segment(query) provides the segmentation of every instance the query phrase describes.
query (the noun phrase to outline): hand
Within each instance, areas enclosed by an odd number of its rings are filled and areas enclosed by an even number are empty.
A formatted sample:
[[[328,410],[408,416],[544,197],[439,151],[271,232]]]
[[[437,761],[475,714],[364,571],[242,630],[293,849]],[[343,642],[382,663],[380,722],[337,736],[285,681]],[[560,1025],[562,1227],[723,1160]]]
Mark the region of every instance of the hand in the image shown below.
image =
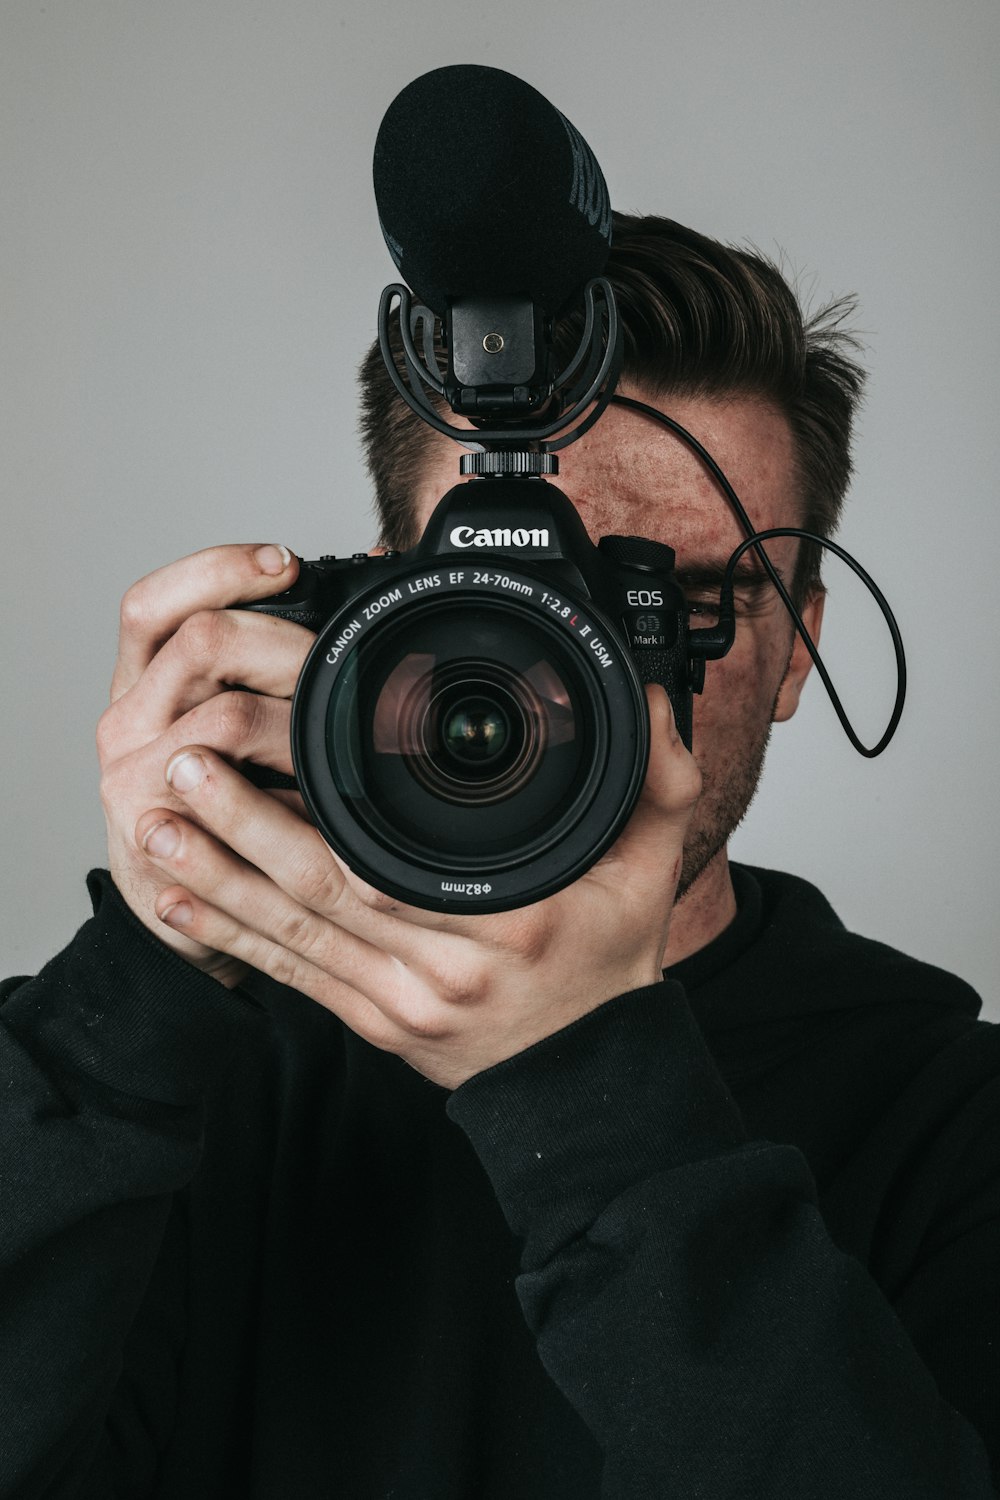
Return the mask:
[[[225,953],[314,998],[375,1046],[396,1053],[430,1079],[448,1089],[543,1039],[614,996],[659,980],[687,824],[701,785],[696,766],[678,737],[665,692],[647,689],[653,733],[650,766],[640,803],[615,846],[576,884],[533,906],[497,915],[453,917],[405,906],[377,892],[349,872],[300,813],[253,788],[205,743],[190,743],[164,766],[172,802],[146,811],[134,827],[134,855],[152,862],[160,888],[154,906],[163,923],[205,949]]]
[[[155,902],[165,883],[155,866],[136,849],[133,838],[136,818],[153,801],[163,801],[163,765],[177,749],[195,739],[237,766],[248,760],[290,773],[289,700],[313,635],[299,626],[273,617],[226,609],[228,605],[262,599],[292,585],[299,565],[284,547],[223,546],[202,551],[150,574],[127,591],[122,603],[119,653],[111,690],[112,703],[99,722],[97,738],[102,774],[101,792],[108,826],[110,872],[133,911],[155,934],[192,963],[232,985],[244,969],[233,958],[164,925],[155,915]],[[180,798],[168,798],[165,814],[184,807]],[[293,800],[295,793],[271,793],[263,796]],[[230,691],[234,683],[255,691]]]

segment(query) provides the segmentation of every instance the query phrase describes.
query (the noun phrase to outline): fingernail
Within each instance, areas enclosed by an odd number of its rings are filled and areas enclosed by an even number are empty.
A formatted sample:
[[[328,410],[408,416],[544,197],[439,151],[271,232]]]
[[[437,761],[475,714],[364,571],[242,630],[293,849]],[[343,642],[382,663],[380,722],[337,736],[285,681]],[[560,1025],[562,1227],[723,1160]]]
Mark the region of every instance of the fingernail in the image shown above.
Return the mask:
[[[189,925],[193,918],[193,909],[189,903],[181,901],[173,904],[159,914],[161,920],[168,925],[179,927]]]
[[[266,544],[255,551],[254,556],[262,572],[269,575],[277,575],[281,573],[289,566],[291,559],[291,552],[281,544]]]
[[[143,840],[143,847],[146,852],[157,858],[169,858],[175,853],[180,841],[180,835],[176,824],[168,819],[156,824],[147,834]]]
[[[166,769],[166,781],[175,791],[186,792],[196,788],[204,777],[206,768],[202,757],[193,752],[183,752],[170,760]]]

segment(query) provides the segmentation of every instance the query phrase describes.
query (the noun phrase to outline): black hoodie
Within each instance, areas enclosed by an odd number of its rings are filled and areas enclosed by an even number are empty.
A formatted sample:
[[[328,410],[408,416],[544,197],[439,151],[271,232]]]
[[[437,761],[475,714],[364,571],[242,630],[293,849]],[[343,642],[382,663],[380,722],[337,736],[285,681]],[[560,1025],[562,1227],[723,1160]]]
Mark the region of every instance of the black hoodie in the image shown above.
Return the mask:
[[[318,1005],[259,976],[245,991],[228,992],[169,953],[134,919],[106,877],[94,877],[95,916],[37,979],[5,985],[0,1273],[0,1496],[140,1500],[552,1500],[773,1497],[801,1500],[993,1496],[989,1457],[1000,1462],[1000,1029],[975,1020],[980,1002],[958,979],[846,932],[818,891],[792,876],[735,868],[739,915],[724,935],[648,989],[626,995],[449,1094],[355,1037]]]

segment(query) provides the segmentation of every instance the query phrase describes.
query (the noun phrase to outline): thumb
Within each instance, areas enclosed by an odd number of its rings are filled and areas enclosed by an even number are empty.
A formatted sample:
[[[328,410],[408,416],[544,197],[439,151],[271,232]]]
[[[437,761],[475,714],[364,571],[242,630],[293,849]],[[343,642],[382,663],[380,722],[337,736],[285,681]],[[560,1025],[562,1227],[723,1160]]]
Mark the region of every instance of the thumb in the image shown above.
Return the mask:
[[[679,860],[687,827],[701,791],[701,776],[693,757],[684,745],[677,730],[671,705],[666,691],[657,683],[645,688],[650,721],[650,756],[645,782],[634,812],[613,851],[617,859],[662,873],[664,862],[675,855]]]

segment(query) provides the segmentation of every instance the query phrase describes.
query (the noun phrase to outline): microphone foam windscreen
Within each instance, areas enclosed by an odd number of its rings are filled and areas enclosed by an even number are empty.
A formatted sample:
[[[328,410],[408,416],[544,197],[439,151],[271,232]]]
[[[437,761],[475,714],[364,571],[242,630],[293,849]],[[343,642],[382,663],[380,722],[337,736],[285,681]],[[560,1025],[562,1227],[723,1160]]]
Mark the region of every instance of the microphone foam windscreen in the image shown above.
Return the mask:
[[[390,106],[379,129],[374,152],[374,183],[382,230],[396,266],[413,291],[436,312],[443,313],[448,298],[526,294],[552,314],[603,269],[610,244],[611,214],[604,176],[589,147],[572,125],[534,88],[507,72],[478,65],[455,65],[425,73],[403,89]]]

